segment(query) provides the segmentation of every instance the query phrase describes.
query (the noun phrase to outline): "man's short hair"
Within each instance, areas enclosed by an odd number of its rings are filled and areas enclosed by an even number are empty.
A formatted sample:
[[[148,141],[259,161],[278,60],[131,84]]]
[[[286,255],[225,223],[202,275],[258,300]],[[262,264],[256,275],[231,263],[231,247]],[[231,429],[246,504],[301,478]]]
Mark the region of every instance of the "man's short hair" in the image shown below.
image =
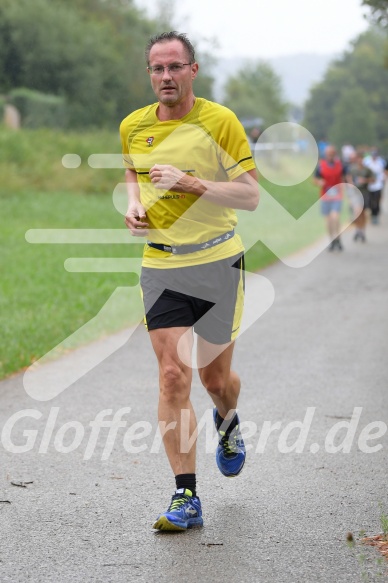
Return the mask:
[[[151,48],[156,44],[170,41],[174,40],[178,40],[183,44],[187,51],[190,63],[195,63],[195,51],[193,46],[185,33],[179,33],[176,31],[171,31],[169,32],[164,32],[157,35],[152,36],[149,40],[146,47],[145,52],[145,57],[148,66],[149,64],[149,57]]]

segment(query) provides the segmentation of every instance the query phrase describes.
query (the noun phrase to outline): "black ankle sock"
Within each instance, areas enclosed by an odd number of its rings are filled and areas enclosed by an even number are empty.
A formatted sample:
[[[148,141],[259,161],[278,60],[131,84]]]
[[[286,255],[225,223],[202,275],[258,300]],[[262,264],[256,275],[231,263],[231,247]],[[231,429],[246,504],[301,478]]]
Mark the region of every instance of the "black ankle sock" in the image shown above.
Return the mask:
[[[232,419],[227,421],[228,425],[226,431],[226,435],[229,435],[238,424],[238,418],[236,412]],[[218,431],[224,421],[224,420],[219,414],[217,410],[216,424]]]
[[[176,489],[189,489],[192,493],[193,496],[196,496],[196,475],[197,474],[194,473],[190,474],[184,474],[176,475],[175,477],[176,485]]]

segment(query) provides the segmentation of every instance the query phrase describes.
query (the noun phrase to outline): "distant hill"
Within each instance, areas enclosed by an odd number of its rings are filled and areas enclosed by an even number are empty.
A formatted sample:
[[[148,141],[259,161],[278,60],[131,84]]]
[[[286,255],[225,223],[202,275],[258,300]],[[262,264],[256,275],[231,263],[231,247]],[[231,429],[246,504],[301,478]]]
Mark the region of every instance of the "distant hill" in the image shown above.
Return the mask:
[[[263,59],[271,64],[277,74],[281,77],[282,81],[285,99],[293,104],[302,106],[305,101],[308,97],[311,86],[322,79],[329,63],[337,56],[333,54],[329,55],[319,54],[304,53],[302,54],[289,55],[267,59]],[[246,59],[237,57],[235,58],[223,58],[219,59],[213,73],[215,78],[214,91],[215,99],[221,102],[224,94],[223,89],[228,77],[234,75],[243,65],[258,59]]]

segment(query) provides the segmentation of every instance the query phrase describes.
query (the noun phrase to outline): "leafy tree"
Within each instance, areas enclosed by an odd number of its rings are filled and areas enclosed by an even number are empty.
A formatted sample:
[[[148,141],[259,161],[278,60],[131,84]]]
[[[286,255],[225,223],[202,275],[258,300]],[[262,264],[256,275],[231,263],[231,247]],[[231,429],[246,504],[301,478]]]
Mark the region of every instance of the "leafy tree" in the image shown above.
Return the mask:
[[[234,111],[238,117],[262,118],[266,127],[278,122],[285,121],[287,116],[287,105],[282,96],[282,90],[280,78],[276,74],[268,63],[260,61],[254,64],[248,64],[241,69],[235,76],[229,78],[225,87],[225,94],[224,103]]]
[[[374,23],[378,24],[384,27],[388,27],[388,0],[363,0],[361,5],[368,6],[371,10],[372,17],[371,19]]]
[[[115,24],[110,18],[103,18],[97,9],[101,3],[97,0],[92,1],[97,10],[87,16],[82,11],[87,1],[82,0],[80,10],[73,8],[74,0],[65,5],[56,0],[20,0],[16,3],[11,0],[2,0],[0,19],[6,32],[6,52],[0,60],[0,78],[3,93],[15,87],[26,87],[42,92],[65,96],[68,102],[69,120],[71,126],[100,126],[116,124],[130,110],[152,100],[147,77],[140,77],[140,69],[144,62],[142,47],[151,27],[142,25],[135,13],[125,12],[119,26],[134,30],[133,34],[119,34]]]
[[[351,106],[351,95],[357,87],[363,91],[363,95],[356,91],[355,96],[362,108],[367,135],[359,142],[362,143],[374,136],[381,147],[388,147],[388,93],[386,89],[388,85],[388,71],[384,66],[384,47],[385,41],[384,34],[376,29],[371,29],[357,38],[351,45],[349,50],[344,53],[342,57],[330,65],[323,80],[312,88],[308,101],[306,102],[304,124],[313,134],[318,139],[335,134],[337,141],[341,139],[334,126],[339,120],[337,106],[344,95],[343,103],[347,102],[349,106],[347,117],[353,116],[353,122],[355,126],[359,123],[359,113],[356,108]],[[374,131],[368,129],[373,119]],[[341,141],[348,141],[345,135]]]
[[[375,114],[369,106],[368,96],[361,87],[349,87],[343,91],[333,110],[334,114],[333,122],[330,128],[328,139],[333,143],[339,146],[345,143],[358,145],[365,144],[374,144],[377,138],[376,133],[376,125]]]
[[[305,115],[303,123],[317,139],[327,138],[328,131],[333,123],[333,110],[343,90],[349,87],[350,81],[348,76],[344,70],[337,64],[333,64],[328,70],[323,81],[317,84],[311,89],[309,98],[306,104],[305,111]]]

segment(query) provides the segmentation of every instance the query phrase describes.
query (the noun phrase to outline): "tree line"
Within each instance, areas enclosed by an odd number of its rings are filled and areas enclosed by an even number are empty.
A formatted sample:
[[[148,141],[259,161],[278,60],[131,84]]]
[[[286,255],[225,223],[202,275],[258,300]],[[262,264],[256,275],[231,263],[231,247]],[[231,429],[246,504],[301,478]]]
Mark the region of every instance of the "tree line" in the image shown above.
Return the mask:
[[[23,124],[31,127],[43,125],[66,128],[116,128],[119,121],[131,111],[155,100],[145,69],[144,48],[150,36],[159,32],[174,29],[172,0],[159,0],[159,13],[153,20],[135,6],[133,0],[28,0],[0,0],[0,95],[18,108],[22,115]],[[287,105],[281,97],[281,81],[266,63],[257,62],[240,72],[227,83],[225,102],[241,117],[262,117],[266,126],[285,119]],[[215,63],[214,56],[201,52],[197,57],[201,65],[199,75],[195,82],[196,94],[212,100],[212,67]]]
[[[174,29],[172,0],[160,0],[160,11],[153,20],[135,6],[135,0],[19,0],[0,0],[0,95],[21,110],[24,125],[47,125],[66,128],[116,128],[121,119],[130,112],[155,100],[145,68],[144,47],[150,36],[163,30]],[[386,35],[382,30],[388,26],[388,0],[363,0],[363,5],[370,7],[372,20],[383,28],[373,28],[356,39],[342,56],[330,65],[322,81],[313,87],[305,107],[304,124],[317,139],[326,138],[335,143],[376,143],[388,148],[388,82]],[[281,80],[268,63],[259,60],[248,64],[226,81],[224,103],[241,118],[263,118],[263,128],[288,119],[290,107],[283,95]],[[200,73],[195,82],[196,94],[212,100],[214,55],[198,54]]]

